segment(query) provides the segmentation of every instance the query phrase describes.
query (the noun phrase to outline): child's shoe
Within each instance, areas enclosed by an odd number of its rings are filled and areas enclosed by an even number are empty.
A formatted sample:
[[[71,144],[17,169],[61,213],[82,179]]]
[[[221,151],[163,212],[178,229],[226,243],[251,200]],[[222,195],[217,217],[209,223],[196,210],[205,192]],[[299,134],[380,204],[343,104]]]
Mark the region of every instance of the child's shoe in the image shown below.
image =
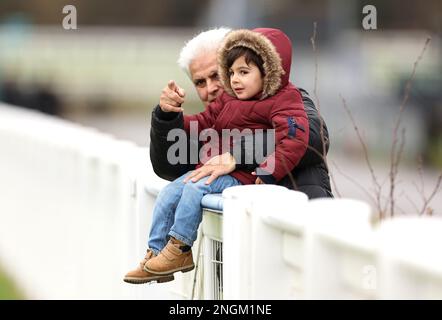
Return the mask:
[[[144,270],[144,264],[155,256],[152,251],[148,249],[146,254],[144,258],[136,269],[131,271],[126,274],[123,280],[128,283],[135,284],[140,284],[149,282],[154,281],[159,282],[157,283],[168,282],[174,280],[174,275],[163,275],[153,274]]]
[[[193,270],[194,266],[191,248],[183,243],[171,237],[166,246],[157,256],[150,259],[146,262],[144,266],[144,270],[152,274],[159,275],[171,275],[175,272],[179,271],[183,272],[187,272]]]

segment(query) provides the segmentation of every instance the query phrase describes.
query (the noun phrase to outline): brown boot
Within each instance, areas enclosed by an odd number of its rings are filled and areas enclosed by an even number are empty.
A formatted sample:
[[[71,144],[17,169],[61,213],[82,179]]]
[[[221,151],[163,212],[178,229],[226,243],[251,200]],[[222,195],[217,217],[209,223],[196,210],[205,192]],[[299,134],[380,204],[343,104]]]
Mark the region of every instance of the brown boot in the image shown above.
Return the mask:
[[[167,276],[161,275],[153,274],[143,270],[145,263],[155,256],[153,252],[148,249],[146,254],[144,258],[136,269],[131,271],[126,274],[123,280],[128,283],[135,284],[140,284],[147,283],[153,281],[160,283],[164,282],[168,282],[174,280],[174,275],[165,275]]]
[[[192,253],[191,249],[183,252],[181,248],[185,246],[185,244],[173,238],[171,238],[164,249],[160,252],[158,256],[152,258],[147,261],[144,266],[144,270],[152,274],[161,275],[171,275],[175,272],[179,271],[183,272],[187,272],[193,270],[194,266],[193,260]]]

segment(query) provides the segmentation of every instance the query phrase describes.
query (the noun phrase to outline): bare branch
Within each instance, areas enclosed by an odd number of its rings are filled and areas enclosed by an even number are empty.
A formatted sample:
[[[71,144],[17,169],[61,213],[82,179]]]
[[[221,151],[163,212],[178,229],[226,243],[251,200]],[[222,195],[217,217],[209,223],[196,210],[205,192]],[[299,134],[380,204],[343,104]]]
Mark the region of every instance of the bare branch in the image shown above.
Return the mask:
[[[281,158],[282,162],[284,166],[284,168],[288,173],[289,178],[293,186],[294,191],[295,190],[298,190],[298,187],[294,178],[286,163],[287,162],[283,159],[285,158]]]
[[[409,97],[411,90],[412,81],[413,81],[416,73],[417,67],[425,52],[429,44],[430,44],[431,38],[427,37],[425,44],[420,54],[417,59],[414,63],[412,72],[410,77],[407,82],[403,100],[402,101],[397,119],[396,120],[393,132],[393,139],[391,148],[390,161],[390,196],[389,194],[390,202],[390,215],[394,217],[394,201],[395,181],[398,171],[398,160],[401,156],[397,153],[401,153],[401,146],[399,152],[396,151],[398,140],[398,131],[401,123],[402,115]]]
[[[401,141],[398,152],[396,154],[394,159],[392,160],[393,162],[390,173],[394,173],[393,174],[394,180],[397,176],[399,168],[399,165],[403,151],[405,143],[405,128],[403,128],[401,132]],[[390,184],[390,209],[391,207],[390,214],[392,218],[394,215],[395,201],[394,197],[393,197],[396,186],[397,181],[396,180],[394,184]],[[390,174],[390,180],[391,182],[391,177],[392,175]]]
[[[405,196],[408,201],[412,204],[416,211],[417,212],[419,212],[419,210],[417,206],[411,199],[407,194],[406,196]]]
[[[338,189],[336,182],[336,180],[334,178],[334,173],[333,175],[331,171],[329,171],[330,178],[332,182],[334,190],[339,198],[342,198],[342,196]]]
[[[423,166],[423,161],[421,156],[419,156],[417,160],[418,164],[418,170],[420,182],[420,189],[417,183],[413,182],[413,184],[420,195],[423,201],[423,205],[421,210],[420,208],[420,210],[416,208],[419,215],[423,215],[426,211],[429,215],[431,215],[433,210],[432,209],[428,207],[429,203],[435,195],[440,187],[442,177],[442,173],[439,175],[435,186],[429,198],[426,198],[425,194],[425,190]]]
[[[333,185],[334,190],[338,196],[338,197],[342,197],[339,191],[333,174],[329,168],[327,164],[327,161],[326,156],[323,155],[323,154],[313,147],[296,137],[295,137],[291,139],[294,139],[298,141],[298,142],[302,143],[302,145],[307,147],[308,149],[312,151],[317,155],[323,160],[325,164],[329,175]]]
[[[423,199],[425,202],[424,192],[423,190],[425,189],[420,189],[418,185],[417,186],[416,182],[413,181],[412,184],[415,186],[416,190],[420,195]],[[418,211],[419,213],[419,210]]]
[[[432,192],[428,198],[424,197],[425,200],[422,208],[420,212],[421,216],[427,209],[427,212],[429,208],[428,206],[433,197],[435,196],[439,189],[441,184],[442,176],[442,172],[438,177],[435,188],[434,188]],[[432,212],[433,211],[431,211],[430,216]]]
[[[316,46],[316,42],[317,26],[317,22],[313,22],[313,34],[310,40],[312,44],[312,47],[314,55],[315,64],[314,81],[314,94],[318,110],[319,113],[320,111],[320,106],[319,99],[317,93],[317,89],[318,69],[318,60]]]
[[[340,95],[344,108],[352,123],[358,139],[362,146],[366,163],[369,169],[374,186],[374,190],[375,196],[373,196],[360,184],[354,179],[343,173],[334,162],[334,165],[338,172],[359,187],[373,202],[376,206],[382,221],[387,210],[390,206],[390,216],[393,217],[395,213],[395,208],[399,211],[403,211],[395,202],[395,194],[398,183],[397,179],[399,168],[405,145],[405,129],[403,128],[399,137],[398,132],[401,125],[402,116],[411,91],[411,86],[416,74],[417,67],[432,39],[428,37],[420,54],[414,63],[411,75],[406,84],[404,95],[400,108],[399,113],[394,125],[392,143],[390,153],[390,168],[388,177],[381,185],[379,182],[369,158],[367,146],[354,119],[345,99]],[[318,76],[318,59],[316,42],[317,30],[317,24],[315,21],[311,41],[315,59],[314,92],[318,113],[320,112],[320,103],[317,90]],[[431,214],[433,210],[427,206],[439,189],[441,184],[442,174],[438,177],[436,186],[428,199],[425,196],[422,169],[420,164],[419,171],[421,182],[421,189],[420,193],[424,203],[420,213],[427,212]],[[328,169],[326,157],[326,146],[324,138],[322,118],[321,118],[321,127],[322,155],[321,155]],[[389,179],[390,187],[389,195],[385,198],[382,194],[382,188]],[[335,180],[329,170],[336,192],[337,190]],[[417,210],[417,205],[407,196],[405,195]],[[309,146],[306,146],[309,148],[319,155],[317,150]],[[417,184],[415,188],[419,191]]]
[[[363,186],[354,179],[343,172],[341,171],[334,161],[333,160],[333,164],[339,173],[351,182],[353,183],[361,189],[370,199],[373,203],[373,204],[377,205],[376,200]]]
[[[326,156],[327,153],[326,148],[326,144],[324,132],[324,121],[321,115],[321,107],[317,90],[318,86],[318,71],[319,67],[318,62],[318,53],[316,44],[317,28],[317,22],[313,22],[313,34],[310,40],[312,45],[312,49],[314,54],[315,67],[314,76],[314,97],[316,104],[320,121],[320,134],[322,145],[322,152],[321,156],[323,160],[328,172],[333,185],[334,190],[339,198],[341,195],[338,189],[334,176],[329,167],[328,162]],[[311,150],[318,151],[311,147]]]
[[[319,98],[317,91],[318,75],[318,54],[316,44],[317,26],[317,22],[313,22],[313,34],[310,40],[312,44],[312,48],[313,50],[315,63],[314,82],[314,95],[319,116],[320,122],[320,133],[322,144],[322,154],[326,165],[328,170],[328,164],[326,158],[326,145],[324,137],[324,126],[323,128],[324,121],[321,115],[321,108]]]
[[[374,202],[379,212],[382,212],[381,203],[381,187],[378,181],[373,168],[369,159],[367,146],[362,136],[350,110],[347,105],[346,101],[340,93],[339,96],[343,102],[343,106],[346,112],[352,123],[354,129],[357,135],[359,141],[363,148],[365,160],[370,172],[375,188],[376,201]]]

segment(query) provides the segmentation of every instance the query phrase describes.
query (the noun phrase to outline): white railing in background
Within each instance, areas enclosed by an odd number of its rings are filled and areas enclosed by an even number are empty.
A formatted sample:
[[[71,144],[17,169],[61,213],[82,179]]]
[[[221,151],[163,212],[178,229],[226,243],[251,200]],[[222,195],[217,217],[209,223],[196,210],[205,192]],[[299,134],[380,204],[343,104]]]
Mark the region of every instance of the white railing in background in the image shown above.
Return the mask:
[[[154,175],[150,168],[148,150],[137,146],[130,142],[117,140],[110,136],[63,120],[27,110],[0,105],[0,199],[0,262],[29,298],[152,298],[181,298],[170,293],[171,285],[153,286],[133,286],[123,283],[122,278],[127,271],[135,267],[144,254],[150,222],[150,213],[155,197],[155,190],[159,190],[165,182]],[[146,183],[153,188],[150,193],[145,191]]]
[[[372,224],[370,207],[362,202],[346,199],[327,199],[308,201],[305,194],[270,185],[232,187],[225,191],[223,217],[205,211],[199,239],[193,248],[198,267],[196,273],[177,274],[174,282],[158,285],[130,285],[122,282],[123,274],[136,266],[145,252],[152,208],[157,193],[167,182],[155,176],[151,167],[147,149],[82,126],[27,110],[0,105],[0,263],[24,291],[27,298],[82,299],[94,298],[105,299],[187,299],[192,298],[263,299],[345,298],[368,299],[399,298],[442,298],[442,220],[435,218],[396,218],[376,226]],[[218,261],[222,247],[222,261]],[[219,272],[222,262],[223,272]]]
[[[224,299],[438,299],[442,299],[442,252],[439,247],[442,242],[442,218],[396,218],[382,222],[380,226],[373,225],[371,209],[366,203],[348,199],[321,199],[308,201],[303,194],[276,186],[254,186],[231,187],[224,191],[224,227],[223,231],[224,259]]]

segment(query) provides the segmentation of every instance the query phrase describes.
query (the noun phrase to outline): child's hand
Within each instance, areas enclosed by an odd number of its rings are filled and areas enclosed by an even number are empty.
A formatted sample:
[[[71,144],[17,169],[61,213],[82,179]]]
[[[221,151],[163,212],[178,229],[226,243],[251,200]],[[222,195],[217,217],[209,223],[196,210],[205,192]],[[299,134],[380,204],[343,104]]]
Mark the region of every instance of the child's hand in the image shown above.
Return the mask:
[[[227,152],[221,155],[215,156],[208,161],[201,167],[195,170],[184,179],[184,183],[186,183],[190,180],[194,183],[204,177],[209,176],[209,177],[205,183],[207,186],[220,176],[229,174],[235,170],[236,162],[234,158],[230,153]]]

